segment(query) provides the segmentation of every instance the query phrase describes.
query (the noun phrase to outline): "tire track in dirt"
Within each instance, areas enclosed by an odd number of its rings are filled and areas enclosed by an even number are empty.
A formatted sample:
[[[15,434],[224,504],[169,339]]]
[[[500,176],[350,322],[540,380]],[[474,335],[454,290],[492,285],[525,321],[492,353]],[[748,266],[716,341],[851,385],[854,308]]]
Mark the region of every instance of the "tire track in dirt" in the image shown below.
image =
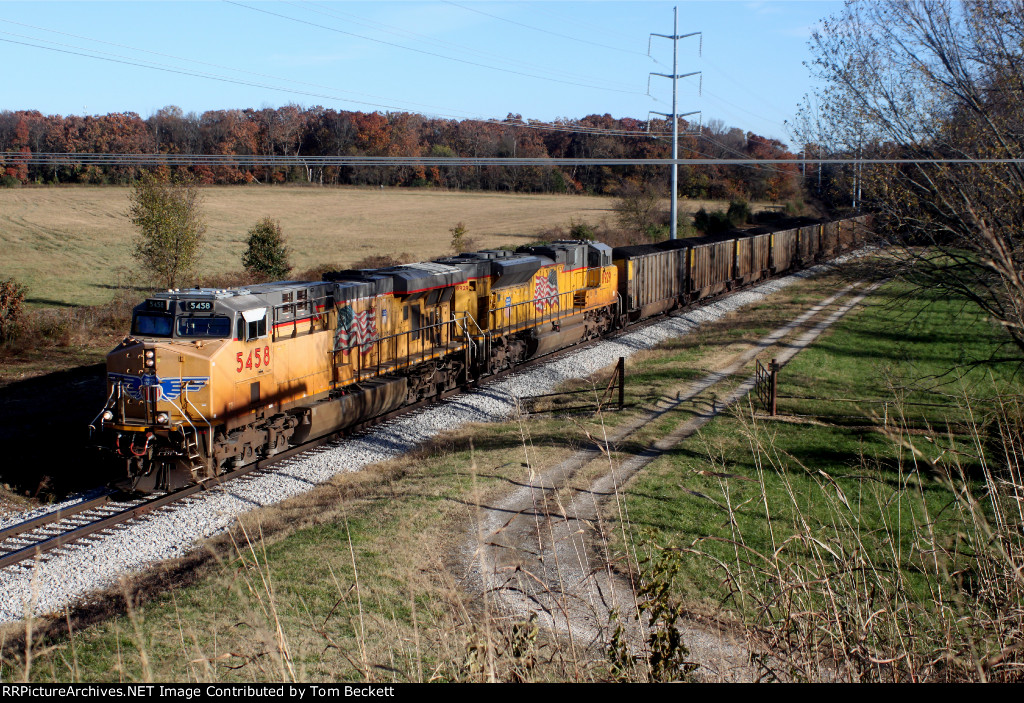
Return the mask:
[[[613,432],[599,445],[581,450],[554,466],[534,475],[531,467],[531,479],[493,505],[480,505],[478,532],[464,551],[468,581],[513,617],[526,619],[535,614],[541,625],[567,638],[571,649],[604,651],[617,622],[622,625],[633,653],[642,653],[646,634],[638,616],[635,584],[613,570],[606,548],[607,526],[601,522],[601,505],[618,498],[620,489],[633,475],[692,435],[720,413],[748,395],[756,378],[749,375],[714,403],[710,403],[670,433],[633,455],[616,462],[607,449],[626,439],[642,427],[733,379],[760,353],[775,346],[778,363],[785,364],[862,301],[879,283],[851,296],[828,315],[822,313],[855,291],[862,281],[842,289],[764,337],[722,369],[681,387],[675,398],[663,397],[656,406]],[[715,623],[691,620],[682,625],[683,638],[699,668],[698,675],[707,680],[753,680],[757,675],[749,663],[751,646]],[[571,488],[569,481],[597,459],[606,464],[586,488]],[[801,335],[793,336],[802,326],[807,328]]]

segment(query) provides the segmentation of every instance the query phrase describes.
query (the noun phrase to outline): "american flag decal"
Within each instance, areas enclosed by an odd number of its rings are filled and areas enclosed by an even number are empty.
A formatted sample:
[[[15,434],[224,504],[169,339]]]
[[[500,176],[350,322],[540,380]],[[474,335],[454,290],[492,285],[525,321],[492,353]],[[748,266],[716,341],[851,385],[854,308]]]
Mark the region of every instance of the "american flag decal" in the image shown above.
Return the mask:
[[[349,352],[353,346],[358,346],[362,353],[368,353],[374,346],[378,337],[375,312],[373,308],[355,313],[350,305],[346,305],[338,309],[338,327],[335,337],[335,351]]]
[[[558,308],[558,287],[557,272],[553,269],[546,274],[539,272],[535,278],[535,307],[538,312],[542,312],[546,308]]]

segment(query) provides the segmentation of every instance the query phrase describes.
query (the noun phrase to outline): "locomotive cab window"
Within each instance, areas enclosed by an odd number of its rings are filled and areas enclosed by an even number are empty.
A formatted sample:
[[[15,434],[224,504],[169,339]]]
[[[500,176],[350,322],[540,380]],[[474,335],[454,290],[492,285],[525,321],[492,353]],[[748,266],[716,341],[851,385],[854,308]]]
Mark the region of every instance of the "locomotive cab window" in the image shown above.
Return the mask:
[[[168,337],[172,336],[173,323],[173,316],[165,314],[143,313],[136,313],[133,319],[132,326],[132,333],[139,336],[154,337]]]
[[[222,315],[214,317],[179,317],[177,321],[177,336],[185,337],[225,338],[229,336],[231,331],[231,319]]]
[[[260,338],[267,336],[267,323],[266,308],[259,308],[261,309],[242,311],[242,318],[239,322],[240,332],[239,337],[247,341]]]

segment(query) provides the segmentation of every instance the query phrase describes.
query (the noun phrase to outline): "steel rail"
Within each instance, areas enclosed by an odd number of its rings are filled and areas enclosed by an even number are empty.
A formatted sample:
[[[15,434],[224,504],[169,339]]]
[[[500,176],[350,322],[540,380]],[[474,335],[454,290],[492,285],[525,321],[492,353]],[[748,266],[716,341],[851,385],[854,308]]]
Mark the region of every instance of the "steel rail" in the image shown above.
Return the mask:
[[[58,522],[103,505],[112,501],[115,494],[111,493],[56,510],[8,527],[0,529],[0,543],[11,538],[49,524]]]
[[[266,467],[265,460],[261,460],[201,483],[192,485],[150,500],[105,517],[68,530],[62,533],[0,556],[0,569],[19,563],[83,538],[184,499],[198,493],[220,485],[220,484]],[[40,523],[37,527],[59,521],[51,520]],[[108,502],[113,499],[114,493],[106,497]],[[49,517],[57,513],[51,513],[41,518]]]

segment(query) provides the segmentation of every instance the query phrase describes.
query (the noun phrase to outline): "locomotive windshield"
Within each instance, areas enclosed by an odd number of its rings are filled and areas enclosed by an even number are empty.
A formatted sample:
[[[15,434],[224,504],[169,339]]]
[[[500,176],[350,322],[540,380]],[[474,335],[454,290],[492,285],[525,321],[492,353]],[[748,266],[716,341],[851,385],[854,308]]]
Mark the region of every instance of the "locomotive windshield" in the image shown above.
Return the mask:
[[[170,337],[172,333],[173,316],[165,314],[143,313],[136,313],[133,319],[132,328],[132,333],[139,336],[156,337]]]
[[[177,336],[184,337],[227,338],[231,333],[231,319],[225,316],[216,316],[214,317],[178,317],[177,322]]]

